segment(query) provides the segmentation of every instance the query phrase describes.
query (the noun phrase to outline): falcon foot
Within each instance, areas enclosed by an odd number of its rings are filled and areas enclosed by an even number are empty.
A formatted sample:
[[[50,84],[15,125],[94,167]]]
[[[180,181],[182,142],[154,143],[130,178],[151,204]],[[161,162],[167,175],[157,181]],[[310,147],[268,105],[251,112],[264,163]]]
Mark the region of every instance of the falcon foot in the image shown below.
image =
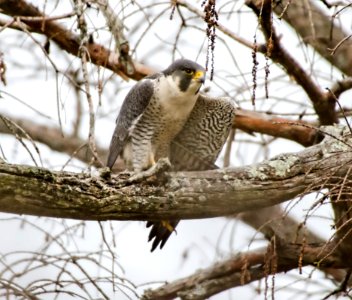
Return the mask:
[[[106,167],[105,167],[103,168],[102,168],[99,170],[100,176],[101,177],[105,179],[110,179],[111,177],[111,172],[110,168]]]
[[[161,224],[162,226],[166,228],[166,229],[172,233],[175,229],[170,223],[169,221],[163,220],[162,219]]]
[[[171,164],[168,158],[161,158],[152,167],[145,171],[140,172],[131,176],[127,181],[126,183],[131,184],[142,182],[151,183],[163,183],[168,180],[169,176],[165,173],[171,169]]]

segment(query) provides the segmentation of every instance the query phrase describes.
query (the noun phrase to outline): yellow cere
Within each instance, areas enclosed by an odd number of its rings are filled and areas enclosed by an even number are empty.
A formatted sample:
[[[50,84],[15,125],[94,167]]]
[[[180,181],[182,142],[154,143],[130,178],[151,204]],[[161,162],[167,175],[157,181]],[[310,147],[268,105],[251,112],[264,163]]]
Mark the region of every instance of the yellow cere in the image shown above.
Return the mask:
[[[204,75],[204,71],[199,71],[201,70],[197,71],[195,72],[197,73],[195,73],[193,78],[196,79],[202,78]]]

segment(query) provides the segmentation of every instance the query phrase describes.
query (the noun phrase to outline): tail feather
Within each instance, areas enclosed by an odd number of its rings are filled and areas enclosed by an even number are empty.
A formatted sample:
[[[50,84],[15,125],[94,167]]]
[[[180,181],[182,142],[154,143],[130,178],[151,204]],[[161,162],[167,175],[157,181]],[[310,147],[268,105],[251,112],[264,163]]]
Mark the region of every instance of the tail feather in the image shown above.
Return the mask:
[[[153,240],[151,250],[152,253],[160,244],[160,248],[161,250],[171,235],[175,230],[176,227],[179,222],[179,220],[176,221],[167,221],[169,224],[173,229],[172,231],[164,225],[162,221],[155,221],[157,222],[149,221],[147,222],[146,227],[152,227],[149,234],[148,241],[148,242]]]

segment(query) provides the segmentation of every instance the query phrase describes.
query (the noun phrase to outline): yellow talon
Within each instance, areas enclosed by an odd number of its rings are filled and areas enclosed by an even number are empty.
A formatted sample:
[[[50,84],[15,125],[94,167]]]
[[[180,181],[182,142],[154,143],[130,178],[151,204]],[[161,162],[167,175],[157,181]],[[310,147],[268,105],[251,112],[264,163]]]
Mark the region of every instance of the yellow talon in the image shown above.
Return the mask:
[[[162,226],[164,227],[171,232],[172,232],[174,231],[174,227],[168,222],[170,221],[166,221],[164,220],[162,221],[161,222]]]
[[[149,167],[151,167],[155,165],[156,164],[155,160],[154,155],[153,153],[150,153],[149,158]]]

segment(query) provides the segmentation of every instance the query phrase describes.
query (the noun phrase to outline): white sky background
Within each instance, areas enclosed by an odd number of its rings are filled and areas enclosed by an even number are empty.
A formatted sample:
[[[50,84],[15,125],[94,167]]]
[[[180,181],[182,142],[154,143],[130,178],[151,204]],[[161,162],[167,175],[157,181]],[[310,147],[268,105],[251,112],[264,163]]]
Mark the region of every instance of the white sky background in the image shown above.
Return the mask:
[[[177,228],[177,234],[171,237],[162,251],[149,252],[150,246],[147,242],[148,231],[143,222],[113,222],[117,261],[124,269],[123,276],[138,285],[150,282],[170,281],[191,274],[197,269],[206,267],[238,251],[244,251],[265,245],[261,236],[242,223],[221,218],[205,220],[182,221]],[[69,134],[75,114],[74,94],[65,77],[59,74],[57,86],[53,70],[41,50],[27,36],[6,30],[0,33],[0,48],[7,64],[7,86],[0,85],[0,113],[32,120],[44,124],[58,126],[57,88],[60,96],[60,115],[62,119],[63,131]],[[224,96],[224,90],[243,108],[253,109],[250,102],[252,79],[251,78],[252,64],[251,51],[233,41],[227,40],[226,45],[218,38],[215,51],[215,80],[206,82],[205,87],[209,87],[212,95]],[[136,60],[159,69],[166,68],[173,60],[173,45],[180,22],[180,18],[176,10],[173,21],[168,20],[171,9],[167,9],[163,16],[147,31],[142,40],[138,42],[147,27],[141,11],[125,18],[126,36],[132,49],[139,43],[134,56]],[[275,112],[311,112],[309,101],[301,88],[297,86],[275,65],[270,66],[270,79],[276,79],[269,84],[270,98],[262,101],[264,93],[264,59],[258,53],[259,67],[256,111],[271,110]],[[134,82],[124,82],[116,75],[111,76],[111,71],[101,69],[99,77],[105,82],[100,107],[96,85],[91,88],[96,107],[96,139],[99,144],[108,147],[118,111],[125,95]],[[312,76],[316,76],[320,87],[328,87],[341,76],[339,72],[330,68],[316,53],[302,45],[295,34],[281,21],[275,20],[274,24],[278,32],[282,34],[282,42],[307,69],[314,65]],[[253,142],[270,139],[259,135],[255,137],[239,133],[233,146],[232,165],[236,166],[253,163],[280,153],[298,151],[303,148],[292,142],[280,140],[271,143],[266,152]],[[28,224],[21,228],[19,218],[0,222],[0,231],[6,232],[0,245],[0,253],[4,254],[14,250],[39,251],[45,237]],[[222,11],[233,9],[235,13],[230,16],[220,15],[219,22],[228,25],[232,31],[252,42],[256,31],[258,42],[262,41],[256,18],[244,5],[242,1],[238,1],[235,6],[229,2]],[[278,290],[275,299],[305,299],[307,290],[326,292],[334,288],[327,280],[310,280],[308,285],[305,279],[309,275],[300,275],[294,270],[290,276],[276,276],[276,288],[297,281],[303,281],[295,286],[296,290]],[[189,28],[182,33],[174,58],[184,57],[195,60],[204,65],[207,41],[204,32]],[[95,251],[99,249],[101,233],[97,222],[87,222],[83,237],[69,238],[63,242],[68,251]],[[21,145],[11,137],[1,135],[0,145],[9,163],[34,164]],[[308,220],[309,228],[317,230],[322,237],[329,238],[332,233],[330,226],[332,222],[329,206],[323,206]],[[51,57],[62,73],[81,65],[77,58],[64,54],[51,42]],[[40,150],[43,167],[60,170],[68,157],[41,146]],[[252,287],[240,287],[213,297],[213,299],[263,299],[263,294],[257,295]],[[63,230],[62,221],[31,217],[24,217],[41,228],[47,228],[53,233]],[[54,1],[48,3],[46,11],[51,15],[58,15],[72,11],[71,1],[60,1],[59,5]],[[292,213],[301,220],[314,200],[314,195],[292,206]],[[103,18],[92,9],[90,15],[89,31],[93,32],[95,28],[104,28]],[[120,6],[111,1],[111,6],[115,7],[121,18],[137,10],[136,5],[127,5],[130,1],[123,1],[125,7],[123,13]],[[103,29],[94,35],[95,42],[107,45],[112,44],[110,36]],[[65,170],[80,172],[85,170],[85,165],[74,159]],[[155,15],[166,9],[169,5],[164,3],[147,11]],[[86,114],[82,126],[81,137],[86,138],[88,131],[88,119]],[[113,293],[107,284],[106,291],[114,299],[125,299],[120,293]],[[112,239],[109,222],[103,223],[108,240]],[[204,30],[205,25],[197,20],[189,22]],[[351,21],[344,14],[346,30],[350,29]],[[341,101],[347,105],[350,94],[345,93]],[[66,26],[76,28],[74,17]],[[264,288],[264,282],[251,284],[251,286]],[[65,220],[67,227],[79,221]],[[98,75],[96,71],[91,78],[92,82],[97,81]],[[37,34],[33,36],[43,43],[45,39]],[[84,111],[89,110],[83,94]],[[322,278],[321,274],[315,270],[313,277]],[[61,251],[59,247],[53,246],[51,252]],[[200,2],[189,1],[200,9]],[[44,2],[35,1],[41,10]],[[308,299],[321,299],[321,293],[316,297],[312,296]],[[13,218],[7,214],[2,214],[3,219]],[[227,2],[217,1],[218,8]],[[312,268],[304,268],[306,274],[310,272]],[[37,69],[38,63],[47,67]],[[96,268],[91,266],[92,274],[96,272]],[[233,58],[229,55],[228,48],[232,51]],[[31,108],[47,116],[43,117]],[[220,39],[225,37],[218,31]],[[180,9],[187,16],[186,9]],[[49,267],[45,272],[52,273]],[[22,103],[13,98],[21,99]]]

